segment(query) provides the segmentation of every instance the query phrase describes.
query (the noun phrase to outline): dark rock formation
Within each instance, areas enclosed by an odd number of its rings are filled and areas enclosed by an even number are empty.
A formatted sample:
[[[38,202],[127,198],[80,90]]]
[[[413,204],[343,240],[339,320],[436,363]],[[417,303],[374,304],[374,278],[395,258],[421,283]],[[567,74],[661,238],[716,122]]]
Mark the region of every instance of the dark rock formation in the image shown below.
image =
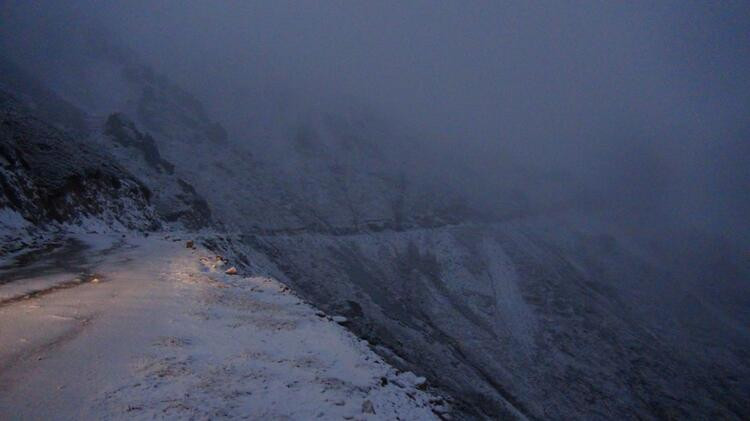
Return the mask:
[[[170,174],[174,174],[174,165],[163,159],[161,156],[154,140],[150,135],[139,132],[133,122],[126,119],[118,112],[109,116],[105,124],[105,134],[111,137],[114,141],[123,146],[135,148],[140,151],[144,160],[156,171]]]
[[[37,118],[17,100],[7,93],[0,93],[0,207],[7,207],[19,213],[26,219],[36,224],[51,222],[72,222],[90,216],[101,218],[108,222],[118,222],[132,229],[152,229],[159,226],[149,201],[151,194],[147,187],[121,167],[115,164],[112,157],[98,151]]]

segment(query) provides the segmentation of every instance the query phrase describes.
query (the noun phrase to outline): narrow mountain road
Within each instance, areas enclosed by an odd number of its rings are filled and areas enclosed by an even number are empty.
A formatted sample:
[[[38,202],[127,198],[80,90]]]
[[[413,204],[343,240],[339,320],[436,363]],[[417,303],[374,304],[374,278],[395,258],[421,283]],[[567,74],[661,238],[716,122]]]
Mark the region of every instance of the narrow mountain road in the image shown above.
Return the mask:
[[[397,373],[347,330],[294,295],[288,288],[271,278],[225,275],[223,263],[203,248],[188,249],[183,242],[141,237],[103,238],[97,244],[119,244],[102,250],[96,263],[87,265],[88,279],[65,289],[49,284],[47,293],[26,295],[0,306],[0,419],[206,419],[220,417],[251,419],[433,419],[447,410],[440,399],[420,389],[424,380],[410,373]],[[12,284],[23,285],[24,279],[15,279]],[[95,246],[80,250],[96,250]]]

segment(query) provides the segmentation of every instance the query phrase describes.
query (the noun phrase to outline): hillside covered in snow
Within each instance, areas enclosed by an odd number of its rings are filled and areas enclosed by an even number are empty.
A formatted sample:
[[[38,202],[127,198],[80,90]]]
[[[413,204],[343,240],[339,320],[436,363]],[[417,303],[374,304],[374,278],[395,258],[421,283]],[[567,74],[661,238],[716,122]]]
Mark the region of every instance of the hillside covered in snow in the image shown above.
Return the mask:
[[[195,97],[112,40],[83,31],[47,56],[16,55],[0,58],[0,276],[0,413],[16,417],[150,418],[360,419],[746,419],[750,414],[750,263],[741,243],[659,214],[626,208],[619,200],[592,190],[573,177],[509,165],[503,176],[479,189],[465,189],[467,179],[482,179],[481,171],[444,154],[428,157],[427,140],[370,110],[353,106],[319,110],[288,103],[260,125],[236,135]],[[82,245],[77,258],[63,253],[55,262],[81,259],[52,278],[36,279],[33,255],[48,259],[73,236]],[[86,61],[58,66],[53,75],[43,70],[83,51]],[[227,276],[218,255],[235,265],[241,276]],[[87,376],[80,384],[56,384],[56,375],[72,379]],[[83,276],[85,281],[56,291],[55,286]],[[23,281],[37,284],[44,294],[18,286]],[[29,261],[33,270],[18,272]],[[184,247],[189,238],[198,248]]]

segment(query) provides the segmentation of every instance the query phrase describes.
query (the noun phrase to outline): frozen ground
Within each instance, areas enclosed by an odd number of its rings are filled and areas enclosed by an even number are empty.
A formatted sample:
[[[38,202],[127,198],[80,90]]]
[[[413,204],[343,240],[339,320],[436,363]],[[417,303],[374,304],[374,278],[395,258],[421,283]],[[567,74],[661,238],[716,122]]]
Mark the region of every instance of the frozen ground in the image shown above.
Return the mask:
[[[11,281],[0,286],[5,296],[0,308],[0,419],[205,419],[221,417],[248,419],[431,419],[446,409],[441,399],[421,389],[425,380],[410,373],[398,373],[341,325],[295,296],[287,287],[271,278],[224,275],[225,264],[203,248],[189,249],[182,240],[99,234],[76,237],[58,248],[31,260],[23,277],[19,267],[5,266],[0,277],[16,274]],[[79,265],[54,270],[50,264],[63,255],[65,261],[79,261]],[[28,280],[35,285],[32,292],[19,286]]]

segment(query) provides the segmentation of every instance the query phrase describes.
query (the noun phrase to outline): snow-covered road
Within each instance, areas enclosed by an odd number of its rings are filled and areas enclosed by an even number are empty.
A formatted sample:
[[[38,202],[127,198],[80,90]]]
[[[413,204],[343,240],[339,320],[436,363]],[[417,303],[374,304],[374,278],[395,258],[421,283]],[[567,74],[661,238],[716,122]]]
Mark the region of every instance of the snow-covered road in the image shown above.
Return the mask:
[[[203,419],[228,417],[246,419],[436,419],[435,412],[446,411],[438,398],[420,389],[424,380],[410,373],[398,373],[343,327],[297,297],[283,285],[270,278],[224,275],[225,267],[207,249],[186,249],[184,241],[136,237],[99,236],[80,238],[92,246],[85,250],[107,250],[87,267],[88,278],[65,288],[49,288],[27,298],[8,300],[0,306],[0,419]],[[60,283],[61,273],[49,274]],[[12,282],[20,286],[24,279]]]

